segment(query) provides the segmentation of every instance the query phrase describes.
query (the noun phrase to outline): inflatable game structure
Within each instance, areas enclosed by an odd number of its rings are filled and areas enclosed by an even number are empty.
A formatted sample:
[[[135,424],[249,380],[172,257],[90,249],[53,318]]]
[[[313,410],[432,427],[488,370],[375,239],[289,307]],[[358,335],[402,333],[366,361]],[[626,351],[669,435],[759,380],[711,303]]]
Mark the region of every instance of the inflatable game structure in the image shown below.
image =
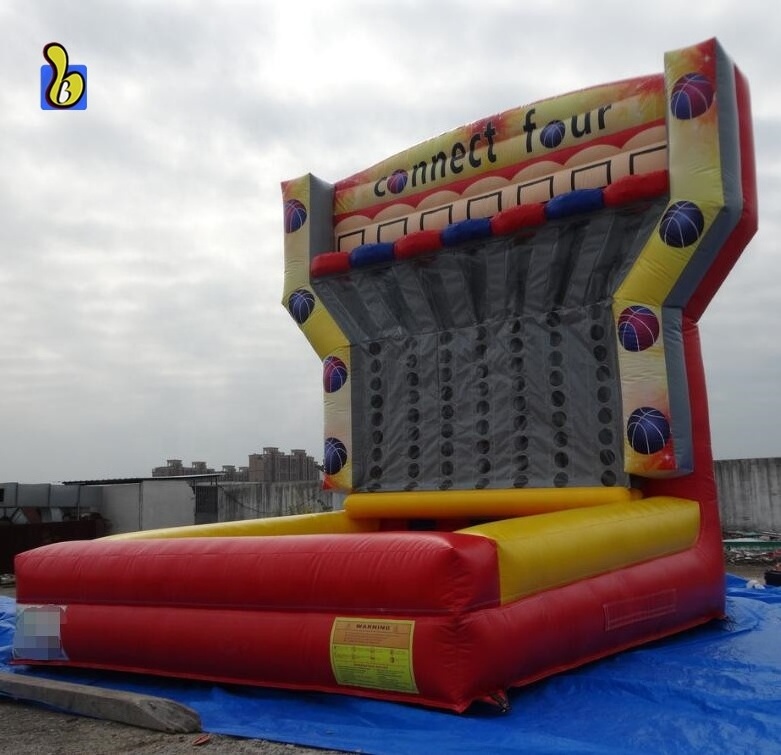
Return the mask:
[[[477,699],[507,705],[507,690],[724,615],[724,566],[697,321],[756,229],[755,179],[748,84],[715,39],[666,54],[663,73],[597,86],[492,116],[432,139],[333,185],[309,175],[284,183],[285,305],[323,362],[326,485],[348,491],[343,511],[126,534],[89,542],[54,544],[21,554],[16,561],[18,615],[14,654],[17,663],[78,666],[374,697],[463,711]]]

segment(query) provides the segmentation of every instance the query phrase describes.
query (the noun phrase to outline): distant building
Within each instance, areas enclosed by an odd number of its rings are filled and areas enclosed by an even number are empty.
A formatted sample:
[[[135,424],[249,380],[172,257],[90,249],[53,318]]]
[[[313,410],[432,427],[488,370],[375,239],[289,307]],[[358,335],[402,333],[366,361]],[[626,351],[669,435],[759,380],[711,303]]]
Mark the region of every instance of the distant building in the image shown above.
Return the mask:
[[[276,447],[265,447],[261,454],[249,454],[249,466],[222,465],[221,481],[242,482],[295,482],[320,480],[320,470],[313,457],[301,449],[293,449],[289,454],[282,452]],[[216,472],[203,461],[193,461],[190,466],[185,466],[181,459],[168,459],[165,466],[153,468],[152,477],[177,477],[187,475],[209,474]]]
[[[277,447],[265,447],[262,454],[249,454],[249,482],[283,482],[316,481],[320,479],[319,470],[314,459],[301,449],[293,449],[290,454],[283,453]]]

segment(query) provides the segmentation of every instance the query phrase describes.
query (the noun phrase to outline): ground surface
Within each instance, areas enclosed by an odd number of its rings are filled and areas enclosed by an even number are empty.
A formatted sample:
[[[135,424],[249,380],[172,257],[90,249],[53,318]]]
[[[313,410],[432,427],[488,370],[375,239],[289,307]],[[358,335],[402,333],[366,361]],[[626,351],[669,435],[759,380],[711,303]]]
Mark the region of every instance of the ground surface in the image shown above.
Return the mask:
[[[21,704],[0,696],[0,754],[27,755],[106,755],[118,753],[132,753],[142,755],[189,753],[202,751],[204,755],[225,754],[262,753],[266,755],[325,755],[334,751],[307,748],[286,744],[216,735],[180,734],[165,734],[111,722],[95,720],[51,711],[36,706]],[[763,583],[768,564],[728,564],[728,571],[738,576]],[[0,586],[0,595],[15,597],[13,586]]]

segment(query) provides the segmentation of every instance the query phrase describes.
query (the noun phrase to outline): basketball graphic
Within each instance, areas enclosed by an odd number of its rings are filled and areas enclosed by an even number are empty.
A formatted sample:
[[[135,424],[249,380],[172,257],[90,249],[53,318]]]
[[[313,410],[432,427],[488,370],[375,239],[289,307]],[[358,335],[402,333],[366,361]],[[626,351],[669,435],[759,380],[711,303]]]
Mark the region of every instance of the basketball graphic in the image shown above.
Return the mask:
[[[297,289],[290,294],[288,301],[288,309],[294,320],[300,325],[304,323],[310,316],[315,306],[315,298],[313,294],[306,289]]]
[[[398,194],[402,192],[406,186],[408,179],[407,171],[403,169],[399,169],[394,171],[388,178],[386,184],[389,191],[394,194]]]
[[[284,229],[286,233],[291,233],[297,231],[305,224],[307,217],[307,210],[303,203],[296,199],[292,199],[284,201]]]
[[[548,123],[540,132],[540,140],[543,145],[548,148],[554,148],[560,145],[565,135],[566,129],[565,124],[559,120],[555,120]]]
[[[688,246],[698,240],[704,230],[704,217],[698,206],[692,202],[683,200],[673,203],[665,212],[660,223],[659,233],[663,241],[669,246],[680,248]]]
[[[323,363],[323,386],[326,393],[332,393],[337,391],[343,387],[347,380],[348,376],[348,371],[344,362],[336,356],[327,356]]]
[[[662,412],[652,407],[641,407],[632,412],[627,423],[627,438],[630,445],[637,453],[648,454],[653,454],[663,449],[670,436],[670,428],[668,420]]]
[[[324,453],[324,471],[330,475],[337,474],[343,467],[347,461],[348,456],[346,447],[343,442],[336,438],[332,437],[325,438]]]
[[[712,103],[714,95],[714,88],[710,80],[701,73],[692,72],[680,77],[675,83],[672,89],[670,101],[671,113],[680,120],[687,120],[695,118],[701,115],[709,109]]]
[[[640,305],[633,305],[624,309],[619,316],[617,326],[619,341],[625,350],[635,352],[645,350],[654,344],[658,338],[660,329],[659,320],[651,309]]]

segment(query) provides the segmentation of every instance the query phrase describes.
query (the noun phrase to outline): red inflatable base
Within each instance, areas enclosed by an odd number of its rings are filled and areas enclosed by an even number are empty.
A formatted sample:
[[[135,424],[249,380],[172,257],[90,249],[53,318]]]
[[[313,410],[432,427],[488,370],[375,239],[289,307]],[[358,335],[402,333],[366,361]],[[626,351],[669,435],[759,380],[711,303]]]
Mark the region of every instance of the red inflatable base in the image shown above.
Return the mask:
[[[222,682],[345,693],[464,711],[474,700],[500,696],[510,688],[723,615],[724,587],[719,565],[695,548],[501,605],[495,541],[459,533],[384,532],[359,534],[80,542],[55,544],[18,556],[18,604],[23,617],[14,650],[18,661],[149,673]]]

